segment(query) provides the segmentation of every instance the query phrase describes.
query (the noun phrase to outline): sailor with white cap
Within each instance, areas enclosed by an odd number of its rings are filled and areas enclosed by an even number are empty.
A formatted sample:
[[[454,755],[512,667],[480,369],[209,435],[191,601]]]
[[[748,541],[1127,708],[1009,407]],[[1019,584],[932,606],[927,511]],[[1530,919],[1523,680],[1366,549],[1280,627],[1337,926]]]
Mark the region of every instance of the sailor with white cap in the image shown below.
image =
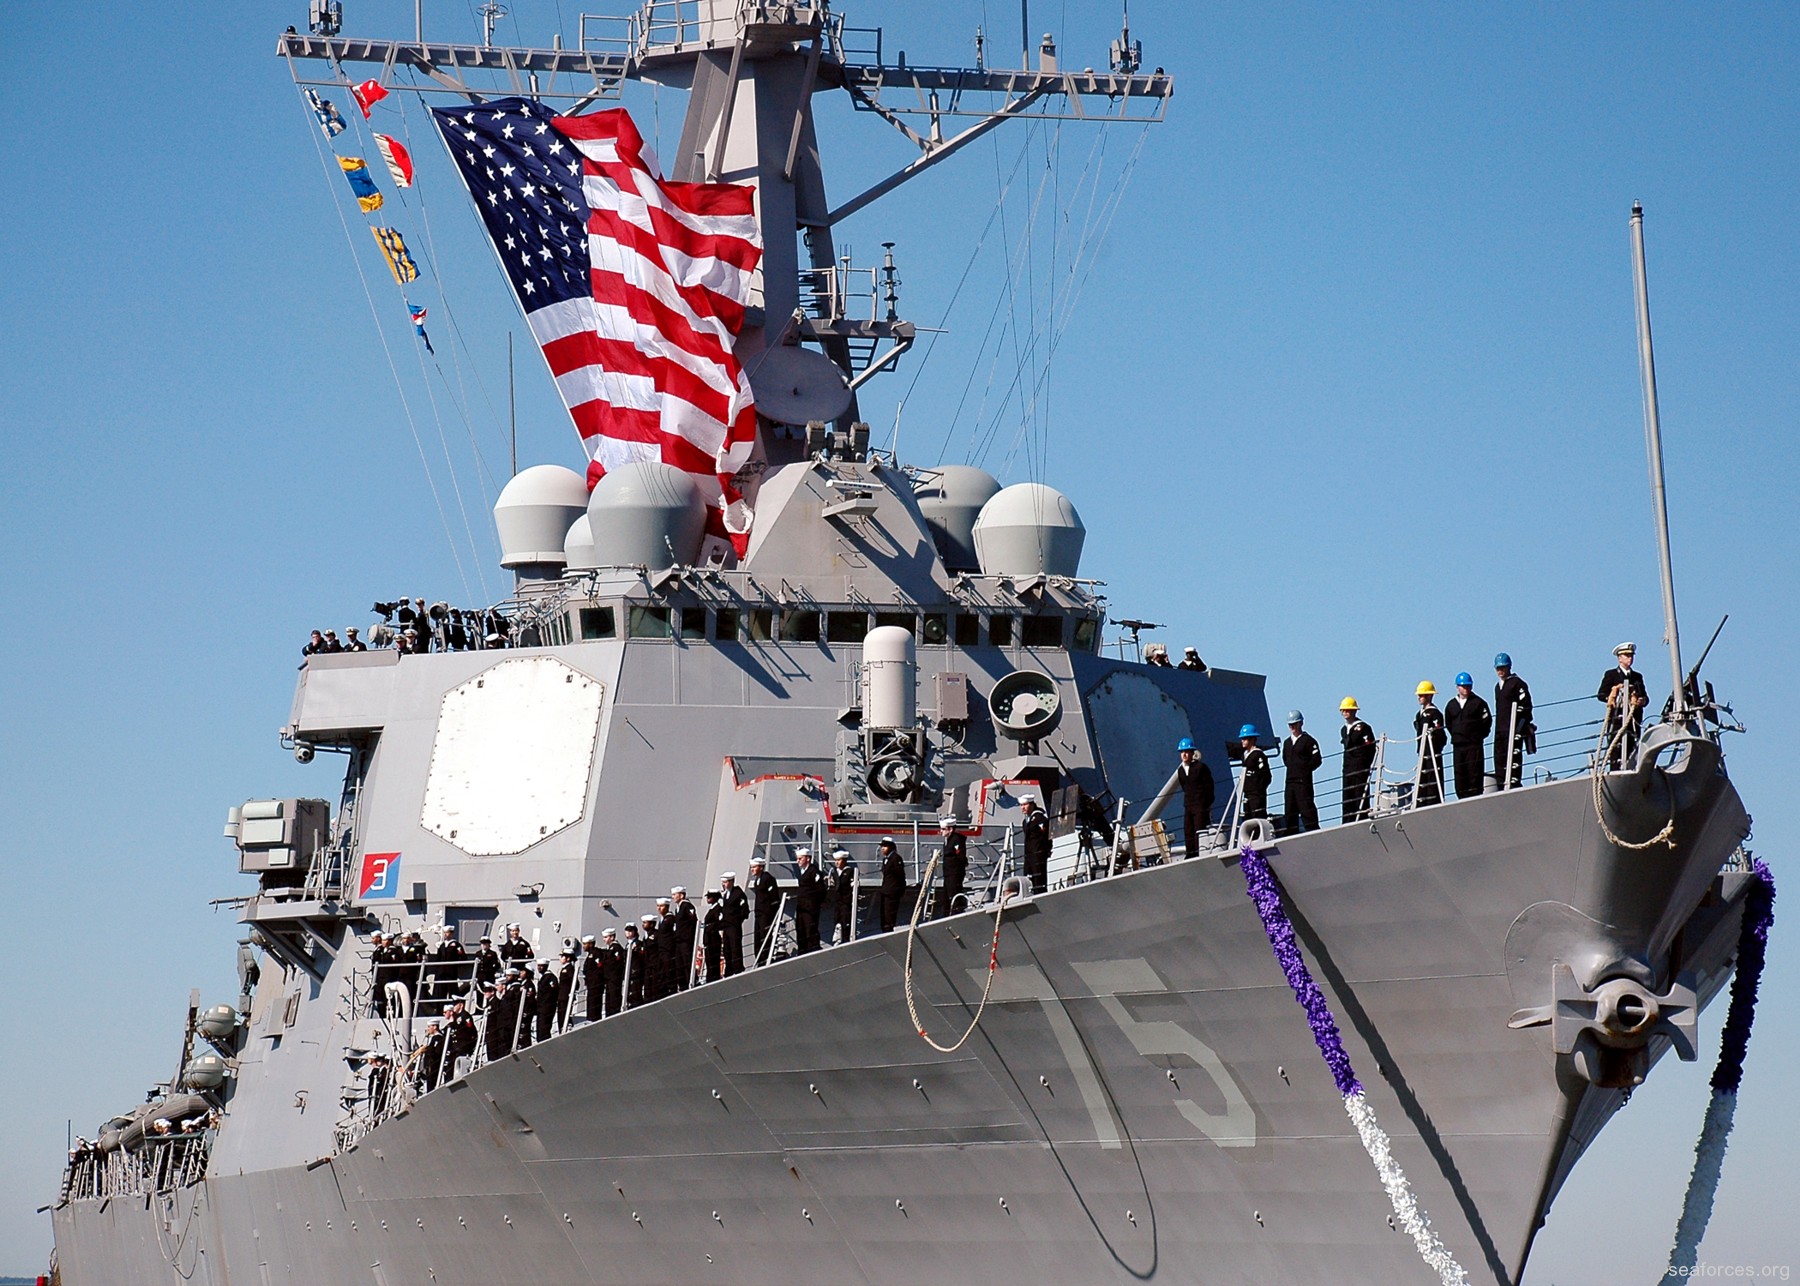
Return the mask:
[[[699,930],[699,915],[694,903],[688,898],[685,886],[677,885],[671,891],[676,927],[676,970],[673,980],[675,990],[685,990],[690,984],[694,970],[695,949]]]
[[[656,898],[657,916],[654,928],[653,964],[647,982],[647,998],[651,1000],[661,999],[677,990],[676,979],[680,958],[680,949],[676,914],[673,908],[672,895]]]
[[[635,940],[626,943],[630,953],[625,1000],[626,1008],[633,1008],[659,998],[656,988],[660,973],[658,961],[660,950],[657,939],[658,916],[648,914],[641,916]]]
[[[1032,891],[1043,891],[1047,886],[1048,878],[1047,873],[1051,847],[1051,840],[1048,816],[1040,809],[1038,797],[1032,793],[1025,793],[1019,798],[1022,811],[1022,855],[1024,874],[1030,879]]]
[[[940,849],[941,879],[935,915],[940,918],[955,913],[955,901],[964,894],[967,869],[966,839],[957,829],[957,820],[954,814],[947,812],[938,818],[943,837]]]
[[[644,965],[646,958],[638,924],[628,920],[622,926],[619,942],[622,953],[622,975],[623,981],[620,1012],[642,1003]],[[609,1016],[614,1011],[609,1009]]]
[[[704,980],[709,983],[721,980],[724,975],[724,945],[727,927],[720,891],[710,889],[705,891],[704,896],[706,906],[701,921],[701,941],[704,964]]]
[[[581,980],[581,992],[584,998],[581,1015],[586,1021],[596,1021],[605,1015],[602,1001],[603,989],[603,964],[596,936],[589,934],[580,939],[579,971]]]
[[[795,934],[797,952],[804,953],[818,950],[820,946],[818,919],[826,888],[825,876],[813,865],[811,848],[801,847],[796,852]]]
[[[743,972],[743,927],[750,914],[748,900],[744,891],[736,885],[736,872],[727,871],[722,874],[720,882],[721,911],[723,922],[723,974],[727,977]]]
[[[609,927],[601,931],[602,942],[591,951],[591,957],[598,961],[599,985],[589,997],[588,1005],[590,1016],[598,1012],[599,1016],[610,1017],[621,1011],[627,954],[625,947],[618,942],[615,930]],[[626,925],[628,933],[632,926]]]
[[[509,964],[517,964],[531,960],[535,953],[530,942],[522,937],[520,925],[515,922],[506,925],[506,936],[499,948],[499,956]]]
[[[852,941],[855,935],[855,918],[858,904],[859,880],[857,868],[851,863],[849,852],[841,847],[832,851],[832,868],[826,872],[830,885],[830,902],[833,912],[833,925],[830,940],[840,943]]]
[[[1184,649],[1183,659],[1176,668],[1191,671],[1202,671],[1206,668],[1204,663],[1195,647],[1189,646]]]
[[[441,1012],[444,1006],[457,992],[466,988],[466,981],[469,976],[468,953],[457,938],[457,932],[454,926],[447,924],[442,927],[440,941],[432,946],[428,953],[428,973],[432,980],[427,998],[431,1003],[433,1012]]]
[[[393,935],[391,943],[388,935],[380,931],[370,933],[373,999],[374,1013],[385,1018],[387,1011],[386,985],[397,978],[399,971],[397,967],[401,959],[397,934]]]
[[[1626,641],[1612,649],[1617,663],[1603,675],[1595,697],[1607,705],[1605,744],[1608,748],[1608,767],[1615,769],[1627,766],[1634,760],[1647,694],[1644,677],[1633,668],[1636,644]]]
[[[880,925],[882,933],[891,931],[896,927],[905,894],[907,869],[894,839],[889,836],[881,838],[878,848],[878,855],[881,862]]]
[[[768,960],[768,942],[773,932],[779,901],[778,884],[774,876],[767,871],[764,859],[758,855],[750,860],[747,893],[752,901],[755,918],[753,938],[755,959],[759,964]]]

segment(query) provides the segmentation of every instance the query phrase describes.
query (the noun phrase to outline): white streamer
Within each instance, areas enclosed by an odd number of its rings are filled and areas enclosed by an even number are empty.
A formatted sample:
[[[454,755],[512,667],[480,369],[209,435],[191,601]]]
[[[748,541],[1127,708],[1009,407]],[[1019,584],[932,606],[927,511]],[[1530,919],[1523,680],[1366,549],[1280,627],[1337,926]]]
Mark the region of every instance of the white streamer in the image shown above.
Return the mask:
[[[1737,1096],[1735,1092],[1714,1092],[1709,1104],[1696,1150],[1694,1166],[1680,1218],[1668,1268],[1662,1282],[1679,1284],[1688,1280],[1697,1261],[1698,1247],[1710,1220],[1729,1136],[1733,1126]]]
[[[1388,1194],[1400,1226],[1413,1240],[1423,1260],[1436,1271],[1443,1286],[1467,1286],[1465,1270],[1457,1263],[1431,1226],[1398,1162],[1392,1156],[1390,1140],[1377,1122],[1372,1109],[1361,1092],[1345,1095],[1344,1102],[1347,1113],[1374,1165]]]

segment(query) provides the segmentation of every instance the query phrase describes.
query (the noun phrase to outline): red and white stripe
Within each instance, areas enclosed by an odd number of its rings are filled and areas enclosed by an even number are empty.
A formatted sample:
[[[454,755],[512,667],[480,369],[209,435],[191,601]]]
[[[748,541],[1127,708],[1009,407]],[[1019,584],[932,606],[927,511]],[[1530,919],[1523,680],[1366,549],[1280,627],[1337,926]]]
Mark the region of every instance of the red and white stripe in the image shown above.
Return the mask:
[[[590,486],[610,469],[628,461],[659,459],[695,474],[709,505],[709,528],[742,548],[751,516],[733,477],[749,462],[755,443],[755,413],[748,380],[733,350],[762,251],[752,186],[665,182],[645,158],[643,139],[623,108],[555,120],[555,126],[582,154],[592,297],[534,310],[528,318],[588,452]]]

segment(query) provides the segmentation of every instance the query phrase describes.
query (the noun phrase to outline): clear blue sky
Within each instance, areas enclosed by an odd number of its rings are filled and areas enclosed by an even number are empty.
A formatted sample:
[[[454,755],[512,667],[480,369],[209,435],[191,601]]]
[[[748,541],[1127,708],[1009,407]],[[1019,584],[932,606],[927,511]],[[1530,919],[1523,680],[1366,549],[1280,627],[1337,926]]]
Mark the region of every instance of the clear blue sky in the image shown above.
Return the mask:
[[[1350,691],[1379,728],[1401,728],[1413,685],[1510,651],[1542,701],[1590,692],[1614,642],[1632,636],[1659,702],[1668,685],[1643,455],[1626,226],[1632,199],[1645,202],[1680,604],[1690,655],[1724,611],[1733,615],[1707,673],[1748,725],[1729,762],[1786,892],[1706,1261],[1760,1265],[1800,1261],[1789,1211],[1800,1073],[1800,878],[1792,706],[1800,270],[1794,227],[1800,12],[1790,5],[1273,6],[1138,4],[1133,30],[1181,86],[1168,122],[1151,130],[1017,451],[1020,415],[999,396],[1031,331],[984,341],[1006,251],[1020,251],[1027,201],[1047,184],[1016,308],[1039,315],[1082,236],[1092,129],[1000,133],[853,220],[847,236],[862,263],[896,240],[908,315],[937,325],[1014,161],[1024,163],[929,362],[878,381],[864,408],[882,438],[908,385],[901,453],[920,464],[978,456],[1013,480],[1035,474],[1070,493],[1090,528],[1084,571],[1108,580],[1116,615],[1156,618],[1216,664],[1268,673],[1271,707],[1302,706],[1321,728]],[[253,796],[335,793],[334,762],[299,768],[276,744],[307,630],[367,623],[370,601],[403,593],[468,601],[504,592],[484,512],[506,471],[505,332],[523,330],[415,106],[382,119],[414,133],[423,200],[395,213],[442,275],[421,288],[445,375],[424,377],[393,285],[371,274],[379,331],[357,274],[381,272],[359,227],[352,254],[338,223],[342,180],[327,173],[273,41],[306,7],[305,3],[35,6],[9,14],[0,113],[11,164],[0,194],[5,468],[0,473],[10,627],[0,632],[5,962],[0,1271],[43,1265],[65,1121],[85,1131],[173,1070],[188,987],[216,1001],[232,992],[233,918],[205,901],[243,891],[220,827],[227,806]],[[1552,1211],[1529,1282],[1651,1281],[1668,1252],[1724,1005],[1704,1017],[1701,1062],[1664,1065],[1607,1131]],[[918,63],[968,58],[979,5],[883,5],[889,43]],[[830,101],[824,141],[835,195],[909,158],[900,138]],[[577,461],[574,438],[534,355],[520,347],[520,461]],[[1117,13],[1087,2],[1033,7],[1033,27],[1058,32],[1066,64],[1102,64]],[[411,3],[344,0],[352,32],[404,35]],[[517,0],[502,34],[541,41],[577,4]],[[470,39],[470,5],[428,2],[428,35]],[[385,335],[456,541],[447,538],[381,340]],[[633,100],[652,132],[671,139],[681,104],[669,94]],[[1139,138],[1129,127],[1106,139],[1101,198]],[[993,61],[1017,45],[1016,8],[992,9]]]

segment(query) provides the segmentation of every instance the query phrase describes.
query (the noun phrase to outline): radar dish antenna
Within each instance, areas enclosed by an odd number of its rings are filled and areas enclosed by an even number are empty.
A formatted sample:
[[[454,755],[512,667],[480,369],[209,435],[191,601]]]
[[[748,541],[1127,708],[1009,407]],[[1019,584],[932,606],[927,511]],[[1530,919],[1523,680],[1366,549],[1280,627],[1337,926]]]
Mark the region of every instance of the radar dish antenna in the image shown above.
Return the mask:
[[[800,426],[815,421],[831,423],[850,408],[852,393],[839,367],[824,354],[798,345],[779,345],[765,351],[748,373],[758,413],[778,423]]]

